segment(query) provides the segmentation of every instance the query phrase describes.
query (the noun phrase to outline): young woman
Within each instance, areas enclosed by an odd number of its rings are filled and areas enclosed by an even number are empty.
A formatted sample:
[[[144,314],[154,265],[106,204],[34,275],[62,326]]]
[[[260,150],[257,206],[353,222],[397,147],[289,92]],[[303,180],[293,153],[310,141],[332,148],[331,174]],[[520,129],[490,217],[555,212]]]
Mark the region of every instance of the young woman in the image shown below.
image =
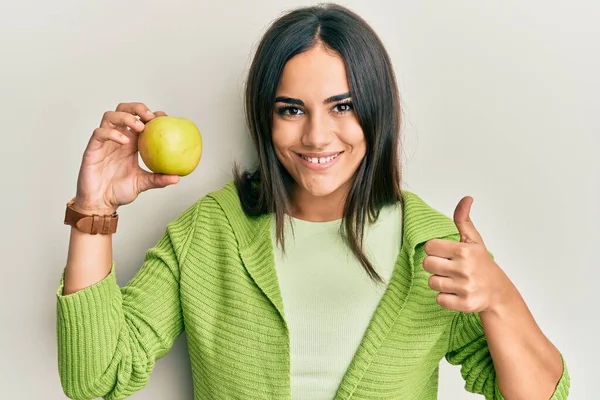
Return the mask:
[[[400,108],[396,82],[388,55],[376,34],[358,15],[340,6],[328,5],[297,9],[275,21],[260,43],[248,76],[246,92],[247,121],[260,162],[255,170],[238,173],[222,188],[199,199],[167,226],[164,236],[149,250],[138,274],[123,289],[116,284],[111,247],[118,207],[132,202],[141,192],[177,183],[179,177],[147,173],[138,166],[136,138],[146,122],[162,114],[141,103],[120,104],[115,111],[106,112],[85,149],[74,199],[67,207],[66,223],[72,225],[67,264],[57,295],[60,376],[65,393],[72,399],[125,398],[146,385],[157,359],[165,355],[181,332],[186,331],[193,372],[196,399],[436,399],[439,360],[459,365],[468,390],[491,399],[567,399],[570,380],[562,356],[540,330],[513,284],[494,260],[469,217],[472,198],[466,196],[459,203],[452,219],[431,208],[418,195],[402,190],[399,157]]]

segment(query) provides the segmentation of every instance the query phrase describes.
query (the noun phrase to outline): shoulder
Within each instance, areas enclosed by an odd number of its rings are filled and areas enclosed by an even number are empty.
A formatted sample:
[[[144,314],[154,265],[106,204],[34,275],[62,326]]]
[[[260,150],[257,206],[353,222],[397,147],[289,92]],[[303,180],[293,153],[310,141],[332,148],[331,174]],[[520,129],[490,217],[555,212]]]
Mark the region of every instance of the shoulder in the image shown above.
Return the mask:
[[[209,192],[198,198],[184,210],[178,216],[175,220],[171,221],[171,224],[175,223],[187,215],[193,215],[197,217],[208,214],[216,216],[223,216],[227,214],[231,215],[236,214],[239,218],[239,212],[243,212],[235,186],[232,181],[227,181],[223,186],[216,190]]]
[[[252,217],[247,215],[244,211],[234,182],[231,180],[225,183],[221,188],[210,192],[199,198],[195,203],[190,206],[174,221],[169,224],[172,226],[181,226],[183,221],[192,220],[193,230],[201,232],[205,235],[216,234],[223,234],[234,235],[240,245],[244,245],[252,241],[260,229],[258,228],[269,219],[264,217]]]
[[[411,191],[403,190],[402,195],[403,222],[405,232],[404,237],[415,246],[426,241],[436,238],[452,238],[458,236],[458,230],[452,218],[435,208],[427,201],[419,195]]]
[[[201,199],[202,207],[200,208],[207,208],[217,213],[234,224],[239,223],[237,222],[248,220],[249,218],[243,210],[237,188],[233,180],[229,180],[219,189],[208,193]]]

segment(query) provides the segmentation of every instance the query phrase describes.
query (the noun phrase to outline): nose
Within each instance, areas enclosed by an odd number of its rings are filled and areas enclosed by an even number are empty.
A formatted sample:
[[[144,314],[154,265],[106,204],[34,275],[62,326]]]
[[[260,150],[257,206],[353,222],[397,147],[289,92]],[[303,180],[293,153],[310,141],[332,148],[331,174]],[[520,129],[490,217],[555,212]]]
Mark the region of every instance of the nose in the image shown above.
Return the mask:
[[[326,120],[317,113],[313,113],[305,125],[301,140],[302,144],[308,148],[312,148],[316,150],[321,150],[326,149],[331,142],[333,137],[333,134]]]

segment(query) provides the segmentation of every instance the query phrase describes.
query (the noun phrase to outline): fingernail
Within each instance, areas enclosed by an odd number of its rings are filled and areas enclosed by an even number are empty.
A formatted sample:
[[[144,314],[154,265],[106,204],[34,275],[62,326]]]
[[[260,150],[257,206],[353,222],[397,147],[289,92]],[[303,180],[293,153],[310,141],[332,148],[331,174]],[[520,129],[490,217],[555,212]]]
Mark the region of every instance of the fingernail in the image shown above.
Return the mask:
[[[144,123],[138,120],[136,123],[136,124],[140,129],[144,128],[145,124],[144,126]]]
[[[152,113],[150,110],[147,110],[146,113],[148,116],[153,117],[154,117],[153,111]]]

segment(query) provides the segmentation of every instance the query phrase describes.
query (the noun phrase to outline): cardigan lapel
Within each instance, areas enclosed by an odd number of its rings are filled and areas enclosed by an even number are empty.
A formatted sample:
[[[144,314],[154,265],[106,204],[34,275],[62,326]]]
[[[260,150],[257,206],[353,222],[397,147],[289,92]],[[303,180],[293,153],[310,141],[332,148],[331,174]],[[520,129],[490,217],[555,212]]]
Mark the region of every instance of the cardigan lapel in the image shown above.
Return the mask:
[[[248,272],[254,281],[278,311],[285,324],[285,318],[283,306],[283,301],[276,272],[274,257],[274,253],[270,233],[270,222],[268,216],[262,217],[256,225],[256,238],[247,246],[240,248],[240,254],[243,262]]]
[[[338,389],[335,399],[340,400],[350,399],[394,324],[396,323],[411,293],[412,285],[415,270],[414,257],[417,246],[433,238],[440,238],[458,233],[456,226],[451,219],[432,208],[416,195],[407,191],[402,191],[403,221],[402,246],[386,291],[376,309],[363,338],[346,372]]]
[[[270,233],[270,215],[265,215],[254,217],[248,217],[243,211],[236,188],[233,181],[230,181],[221,189],[209,195],[218,202],[225,214],[238,243],[240,256],[248,273],[259,288],[271,302],[281,316],[283,323],[287,325],[284,317],[283,302],[275,267],[274,254]]]

